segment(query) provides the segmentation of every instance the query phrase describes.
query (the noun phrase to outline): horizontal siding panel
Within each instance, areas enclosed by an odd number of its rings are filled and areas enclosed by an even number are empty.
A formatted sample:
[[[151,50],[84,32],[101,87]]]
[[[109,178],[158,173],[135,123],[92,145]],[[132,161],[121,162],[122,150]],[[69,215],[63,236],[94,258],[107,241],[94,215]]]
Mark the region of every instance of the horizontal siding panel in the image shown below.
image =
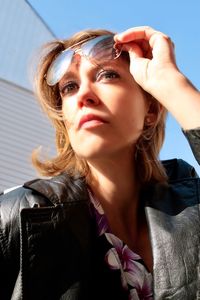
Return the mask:
[[[25,182],[27,181],[22,179],[23,180],[21,180],[17,178],[18,179],[14,178],[9,178],[7,177],[5,181],[4,179],[0,177],[0,181],[1,183],[0,188],[0,192],[2,192],[7,189],[10,188],[17,187],[15,186],[23,185],[24,181]],[[35,178],[34,176],[32,179]],[[18,182],[18,184],[15,183]],[[31,181],[31,178],[30,179]]]
[[[31,161],[31,159],[32,151],[39,148],[41,152],[41,155],[47,157],[51,157],[55,155],[55,151],[53,148],[53,144],[52,147],[35,145],[29,145],[22,143],[21,144],[19,143],[14,144],[10,143],[6,143],[5,145],[1,147],[0,152],[0,160],[3,160],[7,157],[11,158],[14,157],[14,159],[18,159],[27,161]],[[1,137],[1,133],[0,135]]]
[[[1,87],[2,93],[1,95],[5,98],[2,99],[7,99],[9,101],[17,104],[18,102],[13,101],[13,99],[9,97],[14,93],[15,96],[19,91],[21,94],[21,98],[19,104],[21,102],[27,101],[27,100],[30,95],[31,99],[33,95],[32,93],[33,92],[28,89],[18,86],[13,82],[2,78],[2,83]],[[8,82],[12,84],[12,89],[10,90],[6,90]]]
[[[30,133],[27,133],[27,135],[17,132],[16,127],[15,129],[14,127],[13,132],[8,129],[5,133],[3,130],[0,134],[0,140],[5,142],[9,144],[12,148],[13,147],[12,151],[16,149],[15,148],[16,147],[18,147],[21,149],[26,149],[29,151],[36,148],[40,146],[43,146],[44,148],[48,147],[47,148],[53,149],[54,145],[52,141],[48,141],[48,137],[43,135],[37,136],[31,135]]]
[[[31,105],[31,101],[36,101],[33,95],[29,95],[30,101],[25,105],[15,105],[9,104],[14,100],[10,99],[16,97],[16,92],[10,93],[10,94],[9,101],[1,102],[0,107],[0,112],[1,116],[0,121],[0,130],[6,134],[10,135],[11,133],[9,132],[10,128],[16,135],[15,129],[14,132],[13,130],[13,126],[17,126],[17,128],[23,128],[23,132],[28,138],[30,135],[33,141],[37,136],[45,136],[45,139],[48,139],[54,141],[54,131],[50,122],[46,117],[35,102],[34,106]],[[11,88],[7,82],[7,89],[5,89],[5,93],[8,89],[10,90]],[[2,88],[2,84],[0,84],[0,92],[3,92]],[[17,135],[19,138],[22,134],[18,131]],[[18,97],[17,102],[19,102],[22,97]],[[36,138],[37,145],[38,144],[38,139]],[[26,109],[26,112],[23,111]],[[23,90],[21,94],[24,92]],[[1,95],[0,99],[2,99]],[[26,124],[26,126],[23,125]],[[19,89],[18,92],[19,94]]]
[[[30,180],[30,176],[32,178],[38,177],[38,173],[32,168],[29,165],[29,168],[24,168],[26,169],[21,168],[21,167],[17,169],[13,168],[12,169],[12,165],[5,168],[4,167],[4,171],[3,175],[0,176],[2,179],[3,177],[5,181],[10,178],[14,178],[18,180],[19,181],[14,182],[14,184],[17,183],[21,182],[25,180],[25,181]]]
[[[6,141],[4,146],[2,145],[1,147],[2,151],[8,151],[4,153],[14,152],[17,154],[22,154],[25,152],[30,155],[31,151],[39,147],[43,147],[41,148],[44,149],[44,153],[46,150],[53,154],[54,152],[55,154],[54,148],[54,144],[47,141],[47,139],[43,137],[43,139],[42,141],[42,137],[38,137],[38,140],[32,141],[30,138],[29,140],[27,139],[21,138],[23,139],[18,139],[13,133],[13,136],[9,136],[3,132],[1,132],[0,135],[0,140],[2,141]]]
[[[30,108],[34,109],[38,104],[38,102],[34,95],[30,93],[29,94],[28,90],[16,89],[14,84],[12,87],[12,90],[7,90],[7,84],[8,86],[9,82],[6,83],[2,81],[1,84],[0,96],[2,100],[1,102],[6,104],[6,105],[10,104],[11,105],[17,110],[21,110],[22,106],[24,109],[24,113],[28,113],[29,109]],[[20,99],[16,99],[16,94],[18,93],[22,94],[21,95]]]
[[[9,109],[8,111],[13,110],[20,115],[21,113],[23,117],[30,115],[30,111],[37,109],[38,113],[39,114],[35,116],[41,119],[41,115],[45,116],[45,115],[39,108],[38,104],[35,99],[33,101],[33,95],[31,98],[29,95],[29,99],[25,101],[21,101],[21,103],[20,104],[20,99],[16,99],[15,101],[14,96],[15,98],[16,92],[10,93],[10,95],[6,97],[5,96],[3,101],[2,96],[3,98],[3,92],[2,90],[2,94],[0,90],[0,96],[2,100],[1,103],[1,111]],[[10,101],[10,98],[13,98],[12,101]],[[34,102],[35,100],[35,104]],[[14,101],[13,100],[14,99]]]
[[[36,177],[36,172],[31,165],[31,154],[32,150],[40,145],[44,145],[44,148],[48,147],[55,154],[54,141],[54,131],[51,124],[40,108],[35,97],[32,92],[32,86],[30,82],[31,72],[30,72],[32,56],[41,45],[50,40],[54,39],[53,35],[42,20],[25,0],[7,0],[1,1],[0,18],[0,34],[1,38],[0,57],[0,158],[0,190],[21,184],[26,181]]]
[[[6,190],[6,189],[11,188],[17,186],[15,183],[14,185],[12,179],[10,183],[8,180],[4,181],[4,180],[0,178],[1,185],[0,188],[0,193]],[[22,184],[17,184],[20,185]]]
[[[0,148],[0,156],[4,161],[8,159],[6,158],[9,157],[11,159],[16,160],[23,155],[24,155],[24,151],[25,151],[23,147],[22,146],[20,150],[19,147],[13,147],[13,145],[8,145],[6,144]],[[28,153],[26,157],[24,157],[25,161],[31,162],[31,155],[33,148],[32,150],[31,146],[29,150],[27,147],[26,152]],[[5,155],[6,152],[9,155]],[[1,166],[1,161],[0,164]]]
[[[39,145],[33,143],[31,144],[26,143],[24,140],[16,140],[14,136],[12,139],[13,140],[8,140],[6,141],[4,147],[2,144],[1,148],[1,152],[5,153],[3,154],[16,153],[17,156],[22,155],[25,153],[27,153],[27,155],[30,155],[31,151],[39,146]],[[6,134],[4,139],[4,134],[2,133],[0,133],[0,137],[1,141],[5,141],[6,137]]]
[[[24,143],[13,144],[12,141],[10,142],[7,141],[4,145],[1,145],[0,150],[0,158],[3,159],[7,156],[11,157],[15,157],[15,159],[20,159],[18,158],[24,156],[24,159],[31,157],[31,155],[32,151],[39,148],[39,146],[41,149],[41,151],[46,155],[52,156],[55,155],[55,149],[54,151],[53,145],[50,147],[43,145],[41,146],[36,144],[30,145],[28,145]],[[26,153],[26,156],[23,154]],[[0,135],[1,137],[1,133]]]
[[[38,114],[35,114],[34,119],[37,119],[42,123],[46,125],[48,123],[50,126],[50,123],[44,112],[40,110],[39,104],[30,105],[33,103],[31,103],[32,99],[31,100],[24,104],[24,103],[20,105],[18,102],[16,105],[7,101],[3,102],[3,100],[1,103],[0,112],[6,112],[9,114],[13,114],[13,112],[15,112],[15,116],[19,116],[22,118],[28,118],[32,117],[32,111],[33,111]],[[14,94],[10,96],[13,97],[14,95]],[[18,98],[17,101],[20,101]],[[0,97],[2,100],[1,96],[0,94]],[[8,108],[9,106],[9,110]]]
[[[14,85],[12,85],[12,89],[10,89],[10,86],[8,82],[3,82],[5,81],[1,80],[0,91],[0,97],[1,101],[0,112],[7,111],[8,113],[14,111],[16,112],[16,116],[27,117],[31,117],[31,112],[33,111],[38,113],[34,115],[34,118],[38,119],[42,123],[46,125],[47,123],[51,125],[48,119],[45,114],[40,107],[38,102],[34,95],[32,94],[28,91],[21,89],[16,89]],[[20,93],[20,98],[16,99],[15,98],[18,93]]]
[[[4,175],[8,175],[16,178],[29,178],[32,174],[36,174],[36,171],[32,168],[31,170],[30,165],[26,164],[21,164],[23,163],[19,162],[18,165],[16,161],[4,162],[5,161],[1,162],[1,167],[6,171],[4,171]]]
[[[28,171],[33,169],[33,167],[31,163],[31,157],[29,156],[20,156],[22,157],[16,155],[15,158],[13,155],[12,157],[12,153],[8,153],[6,156],[4,152],[4,154],[3,157],[1,157],[0,164],[0,168],[3,168],[4,172],[3,173],[6,171],[6,167],[10,169],[8,170],[12,170],[13,167],[18,166],[18,172],[22,169],[27,169]],[[2,153],[0,153],[1,156],[2,156]]]
[[[0,163],[0,166],[5,169],[8,168],[12,170],[12,168],[17,170],[19,171],[21,169],[26,170],[24,169],[30,170],[30,165],[32,169],[33,167],[31,166],[31,159],[27,158],[26,160],[20,160],[20,161],[10,155],[8,156],[3,158]],[[27,175],[29,174],[29,171],[28,170]]]
[[[4,176],[0,176],[0,184],[1,182],[0,190],[6,188],[1,186],[3,185],[9,188],[16,185],[23,184],[25,182],[34,178],[36,178],[39,176],[34,171],[29,173],[28,175],[21,172],[12,171],[12,173],[7,170],[7,172],[5,172]],[[8,184],[5,183],[9,182],[8,183]]]
[[[0,190],[21,184],[26,181],[39,176],[38,175],[31,164],[31,151],[41,145],[44,146],[44,150],[49,150],[49,155],[55,154],[54,139],[54,131],[49,122],[45,118],[41,112],[39,107],[37,104],[33,94],[23,88],[17,87],[11,83],[1,80],[0,81],[0,112],[2,117],[0,119],[0,139],[1,143],[0,150]],[[24,106],[23,101],[29,97],[29,101]]]
[[[34,140],[33,141],[38,139],[38,136],[43,136],[47,137],[48,135],[49,134],[45,134],[45,128],[47,132],[47,128],[41,126],[41,130],[37,130],[36,128],[40,127],[40,124],[36,123],[34,119],[33,118],[31,124],[28,119],[21,122],[17,122],[19,121],[15,119],[11,119],[4,116],[4,118],[0,118],[0,129],[2,132],[3,133],[4,132],[10,136],[12,136],[15,132],[15,136],[19,139],[24,139],[22,138],[26,137],[26,142],[30,140]],[[23,128],[23,131],[16,131],[16,127],[19,128]]]

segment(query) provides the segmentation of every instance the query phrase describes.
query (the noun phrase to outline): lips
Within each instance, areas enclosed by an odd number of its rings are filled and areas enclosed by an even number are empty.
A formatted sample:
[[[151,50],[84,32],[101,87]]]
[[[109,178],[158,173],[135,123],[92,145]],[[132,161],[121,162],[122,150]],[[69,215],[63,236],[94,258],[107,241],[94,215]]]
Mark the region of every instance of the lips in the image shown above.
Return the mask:
[[[82,116],[78,124],[78,129],[83,128],[95,127],[101,124],[106,123],[108,122],[103,118],[99,116],[93,114],[90,114]]]

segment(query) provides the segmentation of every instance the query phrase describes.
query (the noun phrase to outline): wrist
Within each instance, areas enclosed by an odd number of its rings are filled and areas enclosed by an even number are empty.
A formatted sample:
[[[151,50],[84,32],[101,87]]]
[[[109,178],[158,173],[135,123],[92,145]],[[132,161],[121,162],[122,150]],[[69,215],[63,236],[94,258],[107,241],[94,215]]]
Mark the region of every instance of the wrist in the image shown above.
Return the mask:
[[[185,87],[189,82],[187,78],[177,69],[171,69],[169,71],[166,69],[161,72],[158,72],[156,78],[151,80],[150,83],[148,91],[154,97],[165,106],[168,106],[169,100],[170,102],[172,98],[174,98],[178,91],[182,91],[182,88],[186,88]]]
[[[157,89],[152,94],[176,119],[183,129],[190,129],[195,128],[200,126],[200,93],[184,75],[178,70],[174,70],[173,72],[166,73],[164,77],[157,84]]]

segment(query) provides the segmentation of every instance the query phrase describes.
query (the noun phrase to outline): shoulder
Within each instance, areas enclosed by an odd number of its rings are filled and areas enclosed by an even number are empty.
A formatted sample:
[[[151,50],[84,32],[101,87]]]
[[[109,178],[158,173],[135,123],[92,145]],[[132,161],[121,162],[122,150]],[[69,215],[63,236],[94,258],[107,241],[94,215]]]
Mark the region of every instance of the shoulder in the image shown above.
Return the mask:
[[[199,211],[200,195],[199,193],[200,183],[199,177],[195,171],[194,167],[189,164],[185,161],[181,159],[169,159],[162,162],[168,176],[167,182],[163,182],[149,185],[144,191],[143,198],[147,206],[152,208],[156,208],[157,210],[173,216],[183,211],[187,212],[188,210],[195,212]],[[187,211],[185,210],[187,207]]]
[[[0,208],[2,212],[2,209],[6,209],[8,215],[8,211],[11,210],[17,210],[17,207],[22,207],[20,208],[26,207],[30,207],[31,205],[28,200],[29,199],[28,195],[31,194],[31,191],[22,186],[16,186],[3,191],[0,195]]]
[[[9,219],[12,218],[12,219],[20,213],[23,208],[46,207],[51,206],[55,206],[59,203],[85,200],[87,197],[87,190],[86,185],[84,179],[79,177],[73,178],[66,174],[61,174],[61,175],[48,179],[35,179],[25,183],[23,186],[17,187],[12,188],[5,191],[0,195],[0,207],[1,225]]]
[[[185,161],[181,159],[170,159],[168,160],[163,160],[162,163],[165,169],[169,179],[169,181],[185,179],[198,178],[198,174],[196,172],[194,167]]]
[[[20,211],[24,208],[30,208],[35,206],[39,202],[44,203],[44,198],[34,191],[24,186],[17,186],[19,187],[14,187],[6,190],[1,193],[0,196],[0,204],[1,218],[2,220],[2,215],[5,210],[5,214],[9,216],[14,214]]]
[[[65,174],[49,179],[36,179],[25,183],[23,186],[17,187],[7,190],[0,195],[0,249],[7,257],[9,250],[7,249],[19,249],[20,237],[20,224],[23,211],[26,212],[36,211],[36,208],[47,208],[51,207],[53,209],[63,202],[69,203],[74,202],[80,202],[87,199],[87,190],[85,182],[79,178],[72,178]],[[37,213],[44,211],[39,209],[37,209]]]
[[[11,254],[11,250],[19,249],[20,241],[19,235],[20,233],[20,214],[23,208],[30,208],[32,204],[31,203],[31,199],[33,199],[31,191],[23,187],[17,187],[4,191],[0,196],[0,248],[3,254],[7,257],[12,258],[10,252]]]
[[[21,209],[34,207],[35,205],[39,200],[38,196],[34,195],[33,191],[22,186],[19,187],[10,189],[3,192],[0,196],[0,234],[5,233],[9,230],[15,231],[19,227],[20,223],[20,214],[22,210]]]

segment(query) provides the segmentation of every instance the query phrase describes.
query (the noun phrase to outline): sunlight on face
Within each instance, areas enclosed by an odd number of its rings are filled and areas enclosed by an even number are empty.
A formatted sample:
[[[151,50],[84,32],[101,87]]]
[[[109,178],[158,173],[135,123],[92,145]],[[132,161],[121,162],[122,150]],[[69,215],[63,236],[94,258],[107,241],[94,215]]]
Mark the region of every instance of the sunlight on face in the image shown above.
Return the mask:
[[[79,56],[77,61],[75,58],[68,71],[59,83],[60,92],[63,102],[63,113],[66,121],[66,125],[71,145],[75,152],[81,157],[87,159],[102,157],[106,155],[112,155],[117,151],[132,148],[140,135],[144,124],[144,120],[148,107],[148,103],[140,87],[137,85],[129,71],[129,64],[124,59],[120,58],[104,63],[100,66],[92,63],[84,57]]]

